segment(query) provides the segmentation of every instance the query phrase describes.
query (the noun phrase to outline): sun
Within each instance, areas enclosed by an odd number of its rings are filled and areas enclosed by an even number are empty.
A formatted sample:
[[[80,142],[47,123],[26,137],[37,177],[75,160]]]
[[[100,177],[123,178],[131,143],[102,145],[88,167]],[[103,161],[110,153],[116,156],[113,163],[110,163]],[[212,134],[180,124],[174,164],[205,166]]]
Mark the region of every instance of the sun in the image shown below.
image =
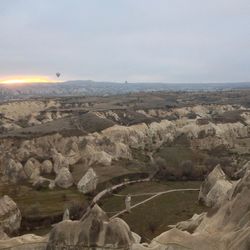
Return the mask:
[[[3,84],[19,84],[36,83],[48,83],[53,82],[55,81],[48,79],[50,78],[44,77],[17,77],[15,78],[11,78],[0,80],[0,83]]]

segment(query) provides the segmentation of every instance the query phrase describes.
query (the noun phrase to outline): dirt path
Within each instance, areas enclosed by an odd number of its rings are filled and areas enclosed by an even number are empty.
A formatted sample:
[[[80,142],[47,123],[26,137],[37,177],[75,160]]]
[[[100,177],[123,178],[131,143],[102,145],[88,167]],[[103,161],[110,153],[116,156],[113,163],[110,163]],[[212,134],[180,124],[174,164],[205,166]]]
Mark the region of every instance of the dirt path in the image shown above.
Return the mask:
[[[152,196],[132,206],[131,205],[131,209],[132,209],[149,201],[161,195],[174,192],[178,192],[191,191],[199,191],[199,189],[173,189],[171,190],[170,190],[159,192]],[[116,214],[109,219],[112,219],[119,216],[124,213],[128,211],[125,209],[121,211]]]
[[[83,215],[80,220],[83,221],[87,216],[91,210],[98,201],[104,196],[121,187],[132,184],[137,183],[150,181],[152,179],[149,177],[147,178],[138,180],[130,181],[126,181],[122,183],[116,185],[109,188],[107,188],[97,194],[93,199],[91,203],[87,209],[87,210]]]

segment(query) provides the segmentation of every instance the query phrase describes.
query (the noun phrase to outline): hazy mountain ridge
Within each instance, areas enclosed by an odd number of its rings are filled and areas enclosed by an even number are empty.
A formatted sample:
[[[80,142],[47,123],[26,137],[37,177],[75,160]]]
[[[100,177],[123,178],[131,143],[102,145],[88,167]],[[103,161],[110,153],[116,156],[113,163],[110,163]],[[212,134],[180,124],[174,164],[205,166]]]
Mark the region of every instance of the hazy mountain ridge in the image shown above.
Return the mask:
[[[169,83],[126,83],[104,82],[96,82],[89,80],[79,80],[75,81],[70,81],[55,83],[33,83],[18,85],[12,85],[0,84],[0,100],[20,99],[24,98],[33,97],[45,96],[50,97],[62,96],[83,95],[107,95],[122,94],[127,93],[134,92],[167,91],[212,91],[248,88],[250,88],[250,82],[232,83],[181,83],[177,84]]]

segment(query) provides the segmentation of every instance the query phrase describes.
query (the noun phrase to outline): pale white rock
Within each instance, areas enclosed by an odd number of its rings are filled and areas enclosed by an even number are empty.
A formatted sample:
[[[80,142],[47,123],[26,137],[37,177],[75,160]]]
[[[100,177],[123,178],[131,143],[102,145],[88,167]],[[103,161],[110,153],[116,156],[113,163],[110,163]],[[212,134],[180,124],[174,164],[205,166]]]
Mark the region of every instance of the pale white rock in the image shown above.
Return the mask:
[[[69,164],[67,158],[65,157],[55,149],[52,149],[51,152],[52,152],[52,156],[54,164],[54,171],[56,174],[59,173],[60,169],[64,168],[68,168],[69,166]]]
[[[73,184],[73,178],[68,168],[63,167],[63,168],[60,169],[56,177],[55,182],[56,185],[62,188],[68,188],[72,186]]]
[[[103,210],[96,204],[89,212],[85,217],[78,221],[65,220],[55,225],[51,231],[49,235],[49,239],[47,249],[54,249],[52,245],[59,245],[62,249],[70,245],[72,246],[72,249],[76,249],[79,244],[86,246],[86,249],[95,246],[101,246],[106,249],[130,249],[130,247],[135,241],[129,227],[123,220],[119,218],[109,219]]]
[[[80,151],[74,151],[72,148],[65,158],[69,165],[73,165],[77,163],[81,158],[81,156],[79,152]]]
[[[0,200],[0,227],[7,233],[11,233],[16,231],[20,228],[21,220],[21,213],[17,205],[9,196],[5,195]]]
[[[112,160],[112,156],[106,152],[95,147],[91,145],[87,145],[84,152],[84,159],[87,163],[89,167],[91,165],[94,163],[100,163],[106,166],[108,166],[111,164]]]
[[[229,181],[226,175],[223,171],[219,165],[217,165],[214,169],[207,177],[203,183],[200,189],[198,200],[203,202],[206,206],[211,207],[216,206],[220,206],[223,201],[228,197],[228,193],[231,188],[232,188],[233,184],[231,181]]]
[[[42,122],[45,123],[53,121],[52,114],[51,112],[46,112],[44,116],[44,118]]]
[[[246,162],[234,175],[236,178],[240,178],[238,177],[242,178],[246,172],[247,171],[249,171],[250,169],[250,161]]]
[[[51,181],[49,185],[49,189],[52,190],[55,188],[55,181]]]
[[[6,165],[4,166],[3,173],[3,178],[8,180],[9,181],[14,183],[18,183],[20,181],[27,179],[27,176],[24,171],[22,164],[20,162],[13,160],[15,159],[10,159]]]
[[[85,194],[88,193],[92,192],[96,189],[98,182],[98,178],[93,168],[89,168],[85,175],[84,175],[78,183],[77,186],[79,191]]]
[[[27,117],[32,114],[37,113],[45,109],[53,106],[57,106],[59,104],[55,101],[50,101],[46,103],[46,102],[34,100],[21,100],[23,101],[18,100],[20,101],[15,101],[13,102],[0,105],[0,113],[2,113],[6,115],[4,116],[14,120],[18,120],[18,119]]]
[[[131,232],[134,239],[135,244],[139,244],[141,241],[141,236],[133,232]]]
[[[68,208],[66,209],[65,210],[63,216],[63,222],[65,220],[69,220],[70,218],[70,213]]]
[[[218,180],[215,184],[211,189],[207,195],[205,202],[206,206],[211,207],[216,206],[220,206],[224,201],[227,198],[228,192],[232,188],[233,184],[233,183],[227,180]]]
[[[35,179],[40,176],[40,169],[41,165],[39,161],[38,162],[35,158],[31,158],[25,163],[24,167],[24,171],[29,178],[31,179]]]
[[[53,169],[53,165],[51,161],[50,160],[46,160],[42,162],[41,167],[41,173],[48,174],[52,173]]]

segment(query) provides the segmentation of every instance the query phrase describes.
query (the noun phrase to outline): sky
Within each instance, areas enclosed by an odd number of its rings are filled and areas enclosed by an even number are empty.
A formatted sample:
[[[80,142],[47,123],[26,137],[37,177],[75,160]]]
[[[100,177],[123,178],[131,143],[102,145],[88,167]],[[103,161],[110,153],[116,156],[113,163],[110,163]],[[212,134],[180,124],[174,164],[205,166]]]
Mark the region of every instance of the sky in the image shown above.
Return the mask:
[[[89,79],[99,81],[111,81],[184,83],[191,82],[203,83],[208,82],[231,82],[250,81],[250,0],[244,0],[83,0],[0,0],[0,79],[23,76],[46,76],[52,79],[56,79],[55,72],[61,72],[61,80]]]

